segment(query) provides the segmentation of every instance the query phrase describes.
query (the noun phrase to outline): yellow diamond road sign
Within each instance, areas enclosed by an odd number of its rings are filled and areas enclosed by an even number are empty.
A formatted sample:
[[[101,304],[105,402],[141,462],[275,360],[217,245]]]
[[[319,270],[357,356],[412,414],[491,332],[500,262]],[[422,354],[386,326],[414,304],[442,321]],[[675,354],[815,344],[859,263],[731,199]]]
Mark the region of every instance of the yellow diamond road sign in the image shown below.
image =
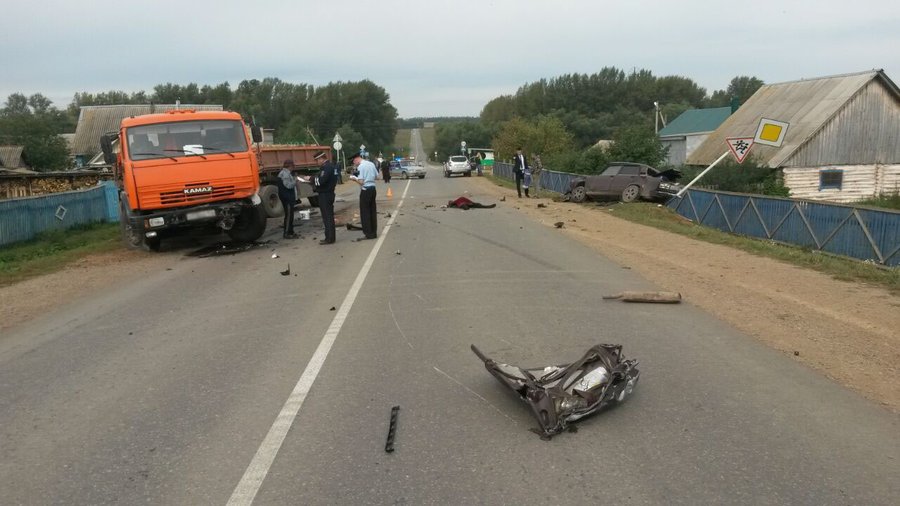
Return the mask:
[[[779,121],[771,119],[761,118],[754,140],[755,143],[778,147],[782,145],[789,123]]]

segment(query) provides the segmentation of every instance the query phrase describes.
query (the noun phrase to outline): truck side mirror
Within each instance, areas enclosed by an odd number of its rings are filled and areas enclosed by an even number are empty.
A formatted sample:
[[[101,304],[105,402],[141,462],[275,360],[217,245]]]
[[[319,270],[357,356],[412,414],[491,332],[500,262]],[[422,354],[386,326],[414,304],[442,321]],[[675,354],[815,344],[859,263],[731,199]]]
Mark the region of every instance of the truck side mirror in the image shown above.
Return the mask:
[[[103,154],[104,162],[108,165],[114,165],[116,162],[116,155],[113,151],[112,146],[112,142],[117,137],[113,134],[105,134],[100,137],[100,146]]]
[[[260,126],[252,125],[250,126],[252,141],[255,143],[260,143],[263,139],[261,130]]]

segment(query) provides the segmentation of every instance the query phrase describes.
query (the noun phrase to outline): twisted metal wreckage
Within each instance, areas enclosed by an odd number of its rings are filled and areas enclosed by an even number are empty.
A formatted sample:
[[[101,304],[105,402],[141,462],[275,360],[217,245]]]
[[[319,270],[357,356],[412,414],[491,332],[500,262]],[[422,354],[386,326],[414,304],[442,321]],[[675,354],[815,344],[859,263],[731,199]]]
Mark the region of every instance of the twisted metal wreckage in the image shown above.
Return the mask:
[[[527,369],[498,362],[484,355],[475,345],[471,346],[472,351],[483,361],[487,370],[501,383],[516,392],[523,401],[529,404],[540,425],[540,429],[531,429],[546,440],[566,430],[568,424],[599,411],[608,405],[619,402],[632,393],[639,376],[636,359],[626,360],[622,354],[622,345],[599,344],[591,348],[578,360],[570,364]]]

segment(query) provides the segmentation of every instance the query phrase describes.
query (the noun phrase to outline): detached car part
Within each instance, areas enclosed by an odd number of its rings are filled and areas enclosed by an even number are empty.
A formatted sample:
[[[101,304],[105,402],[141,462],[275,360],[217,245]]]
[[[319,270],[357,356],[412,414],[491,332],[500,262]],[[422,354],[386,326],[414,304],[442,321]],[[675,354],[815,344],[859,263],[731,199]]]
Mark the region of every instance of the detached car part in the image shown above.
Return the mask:
[[[591,348],[578,360],[570,364],[527,369],[498,362],[484,355],[475,345],[471,346],[472,351],[483,361],[487,370],[502,384],[516,392],[520,398],[530,406],[541,428],[535,431],[545,440],[567,429],[568,424],[599,411],[607,405],[619,402],[632,393],[639,376],[636,360],[626,360],[621,352],[622,345],[599,344]]]

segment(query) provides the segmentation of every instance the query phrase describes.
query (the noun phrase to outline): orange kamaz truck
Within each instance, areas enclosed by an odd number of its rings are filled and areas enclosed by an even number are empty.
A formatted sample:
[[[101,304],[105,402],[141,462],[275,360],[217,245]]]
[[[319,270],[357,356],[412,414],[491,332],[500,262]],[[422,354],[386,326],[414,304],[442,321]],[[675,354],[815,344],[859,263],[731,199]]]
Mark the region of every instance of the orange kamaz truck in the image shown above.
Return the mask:
[[[162,239],[178,230],[216,226],[226,231],[233,240],[250,241],[258,239],[265,232],[267,216],[259,195],[260,181],[259,154],[251,144],[260,140],[259,129],[247,127],[238,113],[221,111],[198,111],[187,109],[124,118],[117,133],[101,136],[101,145],[106,163],[113,165],[119,193],[120,220],[125,241],[129,246],[157,250]]]

